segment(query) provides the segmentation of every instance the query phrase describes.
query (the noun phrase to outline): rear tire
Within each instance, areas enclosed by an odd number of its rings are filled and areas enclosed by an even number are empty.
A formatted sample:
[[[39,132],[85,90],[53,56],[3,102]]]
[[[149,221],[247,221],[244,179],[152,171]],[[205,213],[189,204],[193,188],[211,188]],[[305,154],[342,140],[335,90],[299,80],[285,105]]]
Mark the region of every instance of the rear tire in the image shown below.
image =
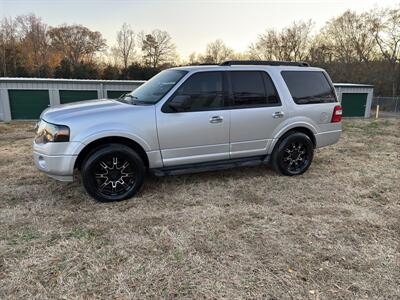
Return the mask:
[[[283,175],[290,176],[299,175],[305,172],[310,167],[313,157],[314,149],[313,144],[311,140],[306,134],[299,132],[293,132],[283,137],[279,144],[275,148],[272,154],[272,164],[275,170],[279,173]]]
[[[97,148],[90,153],[85,159],[82,165],[82,178],[84,187],[90,196],[101,202],[106,202],[119,201],[133,197],[138,191],[143,184],[145,173],[145,167],[143,162],[139,155],[128,146],[120,144],[108,144]]]

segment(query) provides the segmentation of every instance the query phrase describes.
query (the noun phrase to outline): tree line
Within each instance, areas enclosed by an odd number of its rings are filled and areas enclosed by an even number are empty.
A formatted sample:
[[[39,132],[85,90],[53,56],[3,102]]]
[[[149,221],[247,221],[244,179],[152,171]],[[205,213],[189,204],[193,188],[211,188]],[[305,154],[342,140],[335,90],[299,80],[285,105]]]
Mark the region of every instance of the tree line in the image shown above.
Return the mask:
[[[148,79],[163,69],[173,66],[191,64],[217,64],[223,61],[236,59],[306,61],[313,65],[325,68],[330,74],[334,82],[374,83],[376,95],[400,95],[400,6],[359,13],[349,10],[325,23],[323,27],[316,32],[312,20],[296,22],[282,29],[267,28],[243,53],[236,52],[219,39],[207,44],[204,52],[190,54],[186,60],[180,59],[169,32],[157,29],[150,32],[135,32],[129,24],[124,23],[116,34],[114,45],[109,47],[101,33],[80,25],[72,25],[64,24],[53,27],[49,26],[33,14],[20,16],[13,18],[3,18],[0,23],[0,76],[15,77],[32,77],[100,79]]]

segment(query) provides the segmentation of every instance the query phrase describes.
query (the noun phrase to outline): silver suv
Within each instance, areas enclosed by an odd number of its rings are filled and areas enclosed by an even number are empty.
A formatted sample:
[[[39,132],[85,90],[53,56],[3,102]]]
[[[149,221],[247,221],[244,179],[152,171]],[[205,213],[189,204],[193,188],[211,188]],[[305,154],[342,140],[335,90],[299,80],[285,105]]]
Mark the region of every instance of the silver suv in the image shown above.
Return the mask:
[[[339,104],[330,78],[323,69],[312,67],[305,63],[256,61],[229,61],[219,65],[178,67],[163,71],[132,92],[116,100],[100,100],[75,103],[46,109],[41,116],[33,146],[33,155],[37,169],[60,181],[72,181],[74,170],[80,170],[84,186],[90,195],[100,201],[114,201],[129,198],[136,194],[142,185],[147,170],[158,176],[224,169],[239,166],[270,164],[282,175],[299,175],[306,171],[312,162],[314,149],[336,143],[340,137],[342,108]]]

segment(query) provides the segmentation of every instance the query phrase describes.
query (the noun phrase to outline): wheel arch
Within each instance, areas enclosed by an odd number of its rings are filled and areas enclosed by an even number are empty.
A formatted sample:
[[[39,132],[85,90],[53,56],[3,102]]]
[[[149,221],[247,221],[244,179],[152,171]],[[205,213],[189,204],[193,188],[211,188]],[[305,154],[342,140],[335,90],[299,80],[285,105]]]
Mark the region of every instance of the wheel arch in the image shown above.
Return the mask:
[[[313,148],[315,149],[317,144],[315,135],[313,131],[309,128],[305,126],[300,125],[293,127],[285,129],[287,130],[282,130],[279,135],[275,140],[275,142],[273,145],[271,153],[272,153],[279,144],[281,140],[285,139],[284,138],[292,133],[296,132],[300,132],[306,134],[311,140],[313,144]]]
[[[103,145],[106,145],[112,143],[122,144],[127,146],[134,150],[140,156],[143,162],[147,169],[149,166],[149,159],[143,147],[137,142],[129,138],[120,136],[109,136],[107,137],[103,137],[92,141],[86,145],[84,147],[79,153],[75,162],[74,169],[81,169],[82,164],[85,158],[95,149]]]

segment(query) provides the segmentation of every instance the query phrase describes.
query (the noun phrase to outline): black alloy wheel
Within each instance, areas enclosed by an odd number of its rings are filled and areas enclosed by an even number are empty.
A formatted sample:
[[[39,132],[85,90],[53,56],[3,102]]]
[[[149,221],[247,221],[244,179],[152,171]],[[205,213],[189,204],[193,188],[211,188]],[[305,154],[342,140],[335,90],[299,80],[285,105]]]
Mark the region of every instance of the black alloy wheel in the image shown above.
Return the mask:
[[[275,169],[281,174],[290,176],[297,175],[304,173],[310,166],[313,158],[313,144],[309,137],[305,134],[300,132],[294,132],[289,134],[281,140],[275,149],[272,155],[272,162]]]
[[[145,168],[143,162],[138,154],[133,150],[127,146],[119,144],[110,144],[100,147],[92,152],[83,163],[82,174],[84,186],[89,194],[97,200],[104,202],[117,201],[126,199],[134,196],[141,186],[144,180]]]

